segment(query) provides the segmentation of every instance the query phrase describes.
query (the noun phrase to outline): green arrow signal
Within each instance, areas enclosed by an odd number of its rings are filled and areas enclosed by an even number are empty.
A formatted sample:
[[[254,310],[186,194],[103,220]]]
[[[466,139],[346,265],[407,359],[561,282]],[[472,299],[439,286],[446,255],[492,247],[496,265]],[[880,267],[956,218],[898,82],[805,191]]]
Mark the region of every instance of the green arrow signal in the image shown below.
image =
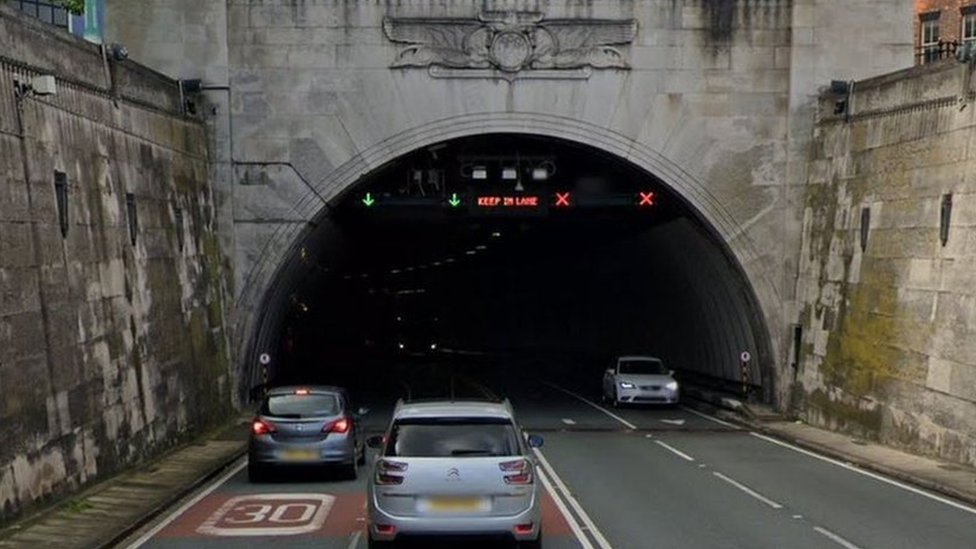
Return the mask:
[[[448,202],[452,207],[456,207],[460,205],[462,201],[458,197],[457,193],[452,193],[452,195]]]
[[[371,196],[371,193],[367,192],[365,198],[361,199],[365,206],[369,207],[373,205],[375,203],[375,199]]]

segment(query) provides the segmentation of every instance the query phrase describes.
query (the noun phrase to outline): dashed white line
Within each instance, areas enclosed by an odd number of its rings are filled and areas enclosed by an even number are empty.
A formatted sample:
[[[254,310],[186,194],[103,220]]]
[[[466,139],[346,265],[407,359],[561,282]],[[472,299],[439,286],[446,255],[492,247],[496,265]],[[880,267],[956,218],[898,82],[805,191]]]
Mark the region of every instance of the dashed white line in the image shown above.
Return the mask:
[[[666,449],[684,459],[688,461],[695,461],[693,457],[659,440],[653,441],[660,446]]]
[[[135,549],[143,545],[188,510],[194,506],[243,469],[248,462],[244,458],[242,461],[210,485],[169,515],[163,520],[128,546],[127,549]]]
[[[698,411],[693,409],[686,406],[681,406],[682,409],[686,411],[710,421],[717,423],[724,426],[729,427],[735,430],[739,430],[740,427],[707,414]]]
[[[597,543],[601,549],[612,549],[612,547],[596,525],[588,515],[579,503],[573,496],[571,492],[552,467],[541,452],[537,448],[533,448],[533,451],[540,461],[541,466],[551,478],[559,492],[566,500],[583,522],[590,534]]]
[[[567,418],[562,418],[562,422],[567,425],[576,425],[576,423],[573,419]]]
[[[733,479],[719,472],[713,472],[713,475],[734,486],[744,492],[774,509],[782,509],[782,505],[768,498]]]
[[[815,531],[828,538],[847,549],[860,549],[860,547],[854,544],[840,536],[822,527],[817,526],[813,528]]]
[[[976,515],[976,508],[971,507],[931,493],[869,471],[864,470],[842,462],[776,439],[759,433],[751,432],[751,435],[766,441],[795,451],[820,460],[869,477],[882,482],[892,485],[972,514]]]
[[[637,426],[631,423],[601,406],[573,392],[551,383],[547,382],[542,382],[546,385],[571,396],[599,410],[619,422],[628,427],[629,429],[636,430]]]

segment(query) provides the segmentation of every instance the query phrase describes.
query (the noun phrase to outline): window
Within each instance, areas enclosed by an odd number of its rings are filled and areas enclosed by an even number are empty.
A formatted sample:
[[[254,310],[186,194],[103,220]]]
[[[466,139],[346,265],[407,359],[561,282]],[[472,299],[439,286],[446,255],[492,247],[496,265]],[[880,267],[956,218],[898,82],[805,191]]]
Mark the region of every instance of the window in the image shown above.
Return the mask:
[[[46,23],[51,24],[67,29],[69,25],[69,13],[63,6],[55,2],[48,0],[13,0],[12,4],[23,12]]]
[[[940,51],[940,45],[939,41],[940,37],[939,12],[934,12],[921,15],[920,43],[923,63],[927,63],[939,59]]]
[[[67,234],[69,226],[68,209],[68,186],[66,172],[55,171],[54,176],[54,182],[59,224],[63,239]]]
[[[386,449],[386,456],[417,457],[465,457],[512,456],[520,454],[516,430],[507,418],[455,418],[420,418],[400,419],[393,427]]]
[[[126,193],[126,207],[130,240],[132,245],[135,246],[138,232],[138,212],[136,204],[135,195],[132,193]]]
[[[961,42],[963,46],[971,43],[976,42],[976,5],[973,5],[962,8],[961,13]]]

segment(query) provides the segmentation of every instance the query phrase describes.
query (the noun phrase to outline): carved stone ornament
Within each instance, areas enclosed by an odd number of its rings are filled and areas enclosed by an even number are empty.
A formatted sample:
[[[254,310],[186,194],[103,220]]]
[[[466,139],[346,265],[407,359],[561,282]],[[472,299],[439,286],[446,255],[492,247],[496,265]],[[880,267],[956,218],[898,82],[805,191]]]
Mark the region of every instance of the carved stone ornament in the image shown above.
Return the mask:
[[[546,20],[542,14],[535,12],[484,12],[476,19],[438,18],[385,18],[383,26],[387,38],[393,42],[407,45],[398,52],[393,68],[428,67],[433,76],[473,77],[498,76],[509,79],[528,77],[558,78],[563,77],[588,77],[590,68],[607,69],[630,69],[629,65],[621,52],[614,46],[631,44],[637,33],[637,20],[567,19]]]

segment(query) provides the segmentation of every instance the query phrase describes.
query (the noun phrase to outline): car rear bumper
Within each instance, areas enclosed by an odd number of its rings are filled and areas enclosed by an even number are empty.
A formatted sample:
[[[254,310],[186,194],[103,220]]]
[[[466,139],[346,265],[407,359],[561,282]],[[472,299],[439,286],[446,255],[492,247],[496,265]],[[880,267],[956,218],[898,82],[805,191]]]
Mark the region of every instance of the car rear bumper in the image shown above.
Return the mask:
[[[524,511],[515,515],[505,516],[440,517],[422,516],[395,516],[385,512],[377,506],[373,499],[368,506],[368,525],[370,538],[377,541],[388,541],[403,537],[426,536],[466,536],[503,537],[519,541],[536,540],[541,533],[541,510],[537,496],[531,505]],[[516,526],[532,524],[532,529],[522,533],[516,533]],[[377,527],[381,525],[394,527],[394,533],[381,533]]]
[[[341,439],[328,439],[311,443],[285,443],[270,441],[252,440],[249,446],[248,458],[250,463],[265,466],[292,466],[299,467],[313,465],[339,465],[350,464],[357,459],[355,445],[351,437]],[[286,452],[297,450],[313,454],[307,458],[297,459],[290,458]]]

